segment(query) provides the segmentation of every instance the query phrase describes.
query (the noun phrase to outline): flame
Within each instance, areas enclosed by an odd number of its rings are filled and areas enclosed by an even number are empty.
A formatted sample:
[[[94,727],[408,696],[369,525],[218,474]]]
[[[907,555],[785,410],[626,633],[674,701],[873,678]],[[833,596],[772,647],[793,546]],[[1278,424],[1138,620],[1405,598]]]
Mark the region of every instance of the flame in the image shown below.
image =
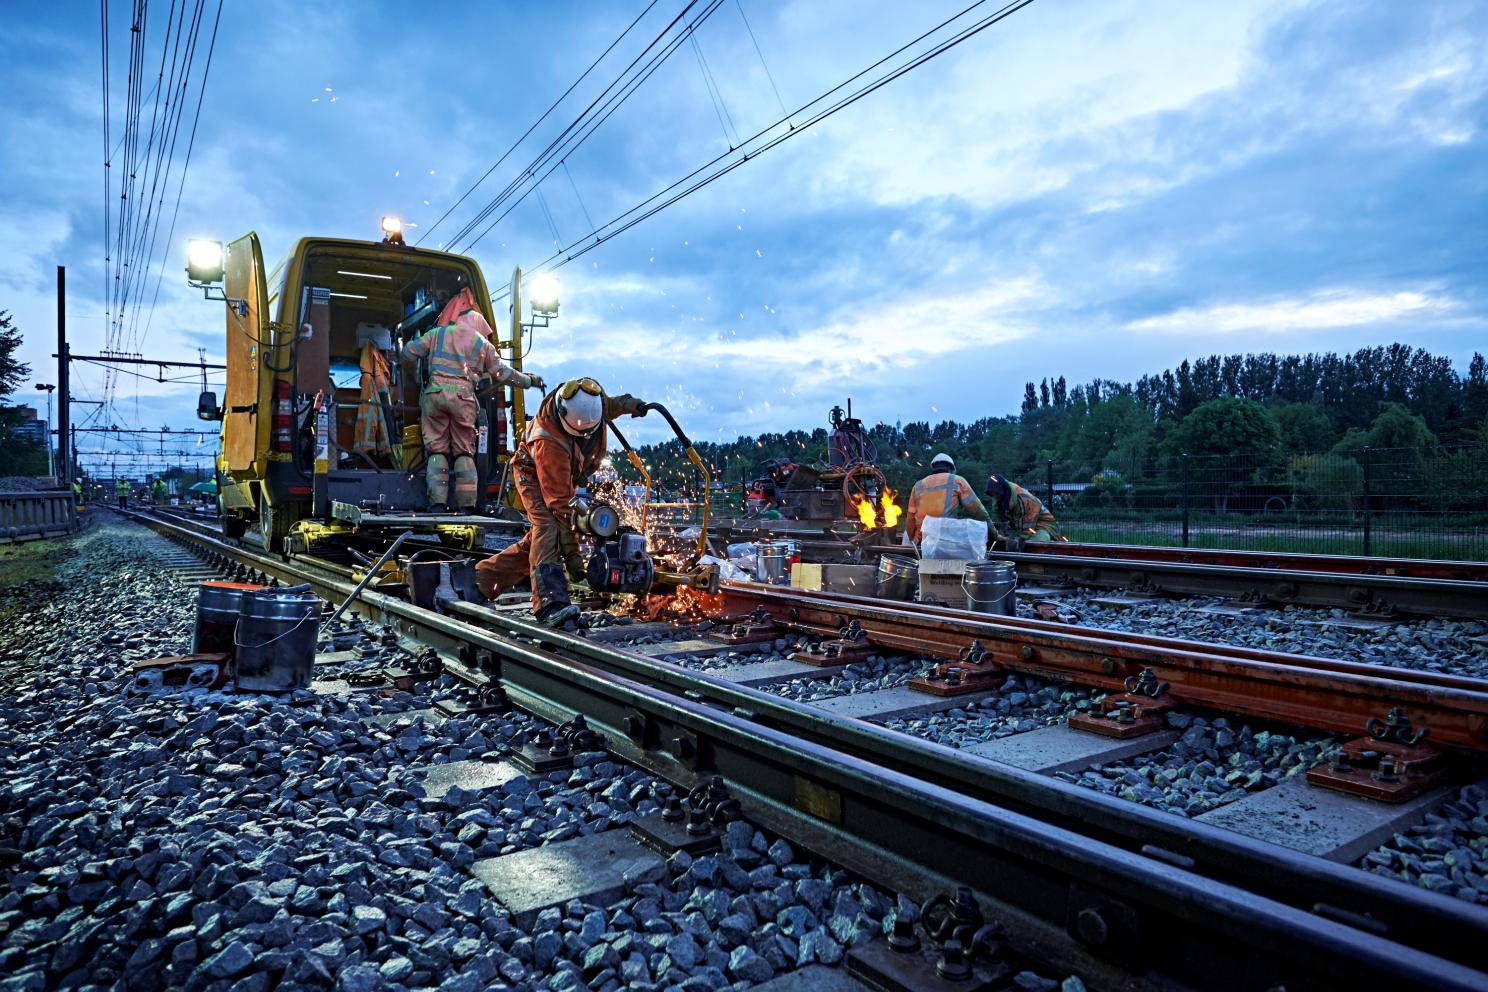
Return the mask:
[[[894,491],[886,489],[881,495],[880,504],[886,529],[891,529],[897,525],[903,511],[894,501]]]
[[[895,492],[886,489],[880,496],[878,504],[866,498],[856,501],[855,508],[861,523],[866,530],[872,530],[880,528],[891,529],[898,523],[903,511],[894,501]]]

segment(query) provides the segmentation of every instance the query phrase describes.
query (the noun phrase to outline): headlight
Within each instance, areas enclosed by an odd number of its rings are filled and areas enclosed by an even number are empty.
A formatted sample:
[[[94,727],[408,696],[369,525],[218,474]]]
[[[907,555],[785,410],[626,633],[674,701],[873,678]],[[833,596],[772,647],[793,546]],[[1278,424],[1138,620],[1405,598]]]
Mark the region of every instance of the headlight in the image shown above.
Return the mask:
[[[381,219],[381,230],[387,235],[392,236],[401,234],[403,229],[403,225],[400,218],[393,216],[383,216]]]

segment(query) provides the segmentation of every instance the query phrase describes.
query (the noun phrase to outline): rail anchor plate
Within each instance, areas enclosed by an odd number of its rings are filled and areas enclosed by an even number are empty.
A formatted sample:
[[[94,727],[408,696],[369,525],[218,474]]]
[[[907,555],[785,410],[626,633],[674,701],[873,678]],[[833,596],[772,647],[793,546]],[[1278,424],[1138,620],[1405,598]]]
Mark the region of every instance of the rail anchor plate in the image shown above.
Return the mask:
[[[1174,700],[1164,697],[1154,698],[1143,694],[1124,693],[1105,697],[1101,713],[1082,712],[1071,715],[1067,724],[1071,728],[1120,739],[1127,739],[1162,730],[1164,726],[1164,713],[1176,705]]]
[[[1436,748],[1423,744],[1406,744],[1364,736],[1344,743],[1338,757],[1328,764],[1309,769],[1305,776],[1310,784],[1381,801],[1395,803],[1408,801],[1440,783],[1447,775],[1445,756]]]

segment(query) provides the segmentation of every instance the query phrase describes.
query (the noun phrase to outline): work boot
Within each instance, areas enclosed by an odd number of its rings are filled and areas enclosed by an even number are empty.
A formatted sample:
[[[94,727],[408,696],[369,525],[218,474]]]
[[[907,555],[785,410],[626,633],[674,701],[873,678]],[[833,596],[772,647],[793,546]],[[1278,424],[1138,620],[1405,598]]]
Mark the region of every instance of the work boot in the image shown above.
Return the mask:
[[[537,613],[535,618],[540,625],[555,629],[579,617],[580,613],[579,607],[571,603],[564,603],[552,602],[541,608]]]

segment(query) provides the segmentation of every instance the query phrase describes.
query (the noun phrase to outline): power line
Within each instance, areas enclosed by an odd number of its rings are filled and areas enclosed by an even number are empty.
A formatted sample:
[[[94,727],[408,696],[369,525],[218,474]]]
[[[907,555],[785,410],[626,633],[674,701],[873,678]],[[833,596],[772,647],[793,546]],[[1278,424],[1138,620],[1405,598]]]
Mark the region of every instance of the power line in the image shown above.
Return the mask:
[[[141,344],[148,335],[159,296],[162,281],[178,217],[182,194],[194,147],[206,85],[213,57],[223,4],[223,0],[219,0],[199,90],[197,103],[179,182],[176,201],[162,254],[160,271],[157,275],[155,291],[149,307],[144,333],[141,338]]]
[[[514,195],[530,178],[533,182],[497,217],[462,248],[469,252],[506,217],[530,195],[533,189],[557,169],[557,165],[547,166],[557,156],[561,162],[583,145],[675,52],[721,5],[724,0],[709,0],[708,4],[682,32],[670,40],[634,76],[629,73],[646,53],[638,57],[593,104],[545,149],[543,153],[446,246],[452,251],[454,242],[464,237],[499,205]],[[670,31],[675,21],[645,50],[648,51]],[[548,170],[539,176],[536,171],[546,166]],[[614,94],[609,93],[618,84],[622,88]],[[601,109],[590,114],[596,106]],[[571,137],[577,128],[577,137]]]
[[[497,160],[490,168],[455,201],[435,223],[423,231],[414,245],[420,244],[492,174],[520,145],[573,91],[655,6],[658,0],[652,0],[624,30],[544,112]]]
[[[733,151],[742,154],[712,172],[697,178],[734,152],[718,156],[630,209],[618,215],[602,228],[596,228],[531,269],[532,274],[555,269],[579,257],[782,143],[835,114],[892,81],[922,65],[1030,4],[1034,0],[1015,0],[870,81],[796,125],[753,148],[748,147],[797,115],[827,100],[834,94],[989,2],[979,0],[971,5],[798,108],[793,114],[785,116],[762,129]],[[509,295],[509,291],[493,298],[499,300]],[[574,248],[582,242],[588,242],[581,248]],[[681,187],[680,192],[666,196]]]
[[[787,114],[786,107],[777,85],[767,64],[765,58],[742,6],[742,0],[734,0],[746,30],[759,59],[762,67],[774,93],[783,115]]]
[[[677,24],[683,20],[699,0],[690,1],[587,107],[554,138],[525,169],[447,241],[446,247],[452,250],[454,245],[463,241],[508,199],[526,184],[528,179],[537,179],[536,173],[554,158],[564,158],[588,139],[586,133],[570,146],[571,135],[589,128],[588,135],[593,133],[592,121],[606,105],[610,108],[600,119],[599,124],[632,94],[635,88],[663,61],[721,4],[723,0],[711,0],[702,13],[675,39],[667,43],[658,55],[652,56],[648,68],[632,74],[635,69],[657,46],[662,44]],[[466,245],[466,250],[474,247],[494,226],[494,222]]]

